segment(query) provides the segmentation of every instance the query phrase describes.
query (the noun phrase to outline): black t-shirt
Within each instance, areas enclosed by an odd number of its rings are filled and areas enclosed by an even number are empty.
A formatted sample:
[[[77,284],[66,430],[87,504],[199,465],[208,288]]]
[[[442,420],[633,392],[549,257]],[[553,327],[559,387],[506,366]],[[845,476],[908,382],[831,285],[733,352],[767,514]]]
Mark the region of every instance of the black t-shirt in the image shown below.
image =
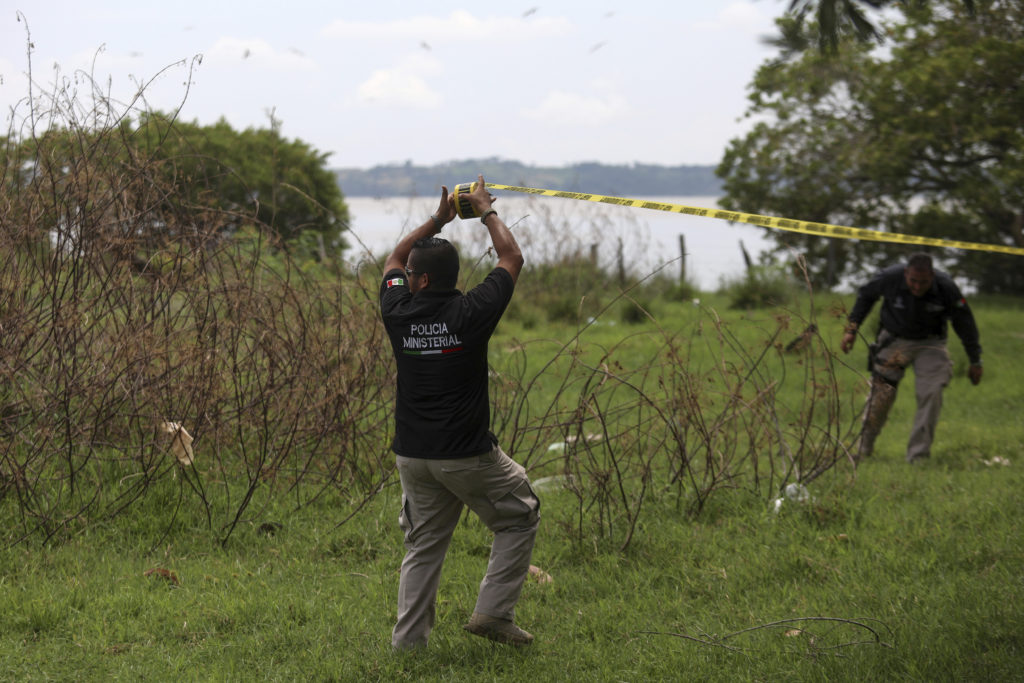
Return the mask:
[[[448,459],[469,457],[486,453],[494,447],[496,440],[490,430],[490,410],[488,392],[487,344],[514,291],[514,280],[504,268],[495,268],[484,281],[465,294],[457,290],[437,291],[421,290],[414,296],[410,293],[404,272],[396,269],[385,274],[380,291],[381,313],[397,364],[396,428],[392,451],[406,457]]]

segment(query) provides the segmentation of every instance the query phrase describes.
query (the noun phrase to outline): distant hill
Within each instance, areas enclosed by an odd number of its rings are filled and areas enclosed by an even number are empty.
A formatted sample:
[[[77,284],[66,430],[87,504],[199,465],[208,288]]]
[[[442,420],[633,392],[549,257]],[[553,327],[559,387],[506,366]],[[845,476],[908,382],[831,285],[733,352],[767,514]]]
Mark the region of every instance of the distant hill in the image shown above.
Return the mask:
[[[721,194],[721,183],[714,173],[714,166],[706,165],[663,166],[646,164],[612,165],[588,162],[562,167],[544,167],[528,166],[516,161],[490,159],[454,161],[432,166],[417,166],[410,163],[378,166],[368,169],[336,169],[335,173],[344,195],[350,197],[433,196],[443,183],[451,189],[457,184],[475,180],[478,173],[483,173],[486,181],[502,184],[626,197],[673,196],[716,196]]]

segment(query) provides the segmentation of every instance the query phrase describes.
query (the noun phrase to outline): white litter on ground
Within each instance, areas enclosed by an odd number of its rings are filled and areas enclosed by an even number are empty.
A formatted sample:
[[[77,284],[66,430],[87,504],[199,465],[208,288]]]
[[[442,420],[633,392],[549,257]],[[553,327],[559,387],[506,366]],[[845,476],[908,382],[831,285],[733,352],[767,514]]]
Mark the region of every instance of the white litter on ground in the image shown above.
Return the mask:
[[[160,426],[160,430],[165,433],[171,435],[172,439],[170,449],[180,464],[184,466],[189,466],[193,464],[194,460],[194,454],[192,446],[193,438],[182,425],[176,422],[170,421],[163,421]]]

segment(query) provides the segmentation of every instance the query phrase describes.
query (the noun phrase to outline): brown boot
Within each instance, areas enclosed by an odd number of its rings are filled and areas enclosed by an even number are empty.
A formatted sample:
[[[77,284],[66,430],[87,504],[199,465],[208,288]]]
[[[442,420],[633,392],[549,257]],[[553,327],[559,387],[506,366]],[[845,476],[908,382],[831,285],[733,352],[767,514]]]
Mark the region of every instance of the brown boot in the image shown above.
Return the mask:
[[[854,457],[854,462],[859,462],[869,457],[873,454],[874,443],[877,436],[877,432],[871,432],[865,426],[862,430],[859,441],[857,451]]]
[[[888,413],[896,398],[896,387],[875,374],[872,378],[872,385],[865,408],[859,446],[855,460],[860,461],[872,455],[875,440],[880,432],[886,421]]]

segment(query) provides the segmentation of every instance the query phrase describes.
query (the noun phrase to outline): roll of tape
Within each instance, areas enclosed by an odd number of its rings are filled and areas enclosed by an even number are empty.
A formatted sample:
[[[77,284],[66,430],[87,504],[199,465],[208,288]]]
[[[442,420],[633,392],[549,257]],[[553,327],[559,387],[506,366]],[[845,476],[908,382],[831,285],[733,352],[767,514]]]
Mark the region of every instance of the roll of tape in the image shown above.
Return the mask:
[[[462,219],[479,217],[480,214],[476,212],[474,208],[465,195],[470,194],[476,186],[476,182],[464,183],[456,185],[453,192],[454,202],[457,215]]]

